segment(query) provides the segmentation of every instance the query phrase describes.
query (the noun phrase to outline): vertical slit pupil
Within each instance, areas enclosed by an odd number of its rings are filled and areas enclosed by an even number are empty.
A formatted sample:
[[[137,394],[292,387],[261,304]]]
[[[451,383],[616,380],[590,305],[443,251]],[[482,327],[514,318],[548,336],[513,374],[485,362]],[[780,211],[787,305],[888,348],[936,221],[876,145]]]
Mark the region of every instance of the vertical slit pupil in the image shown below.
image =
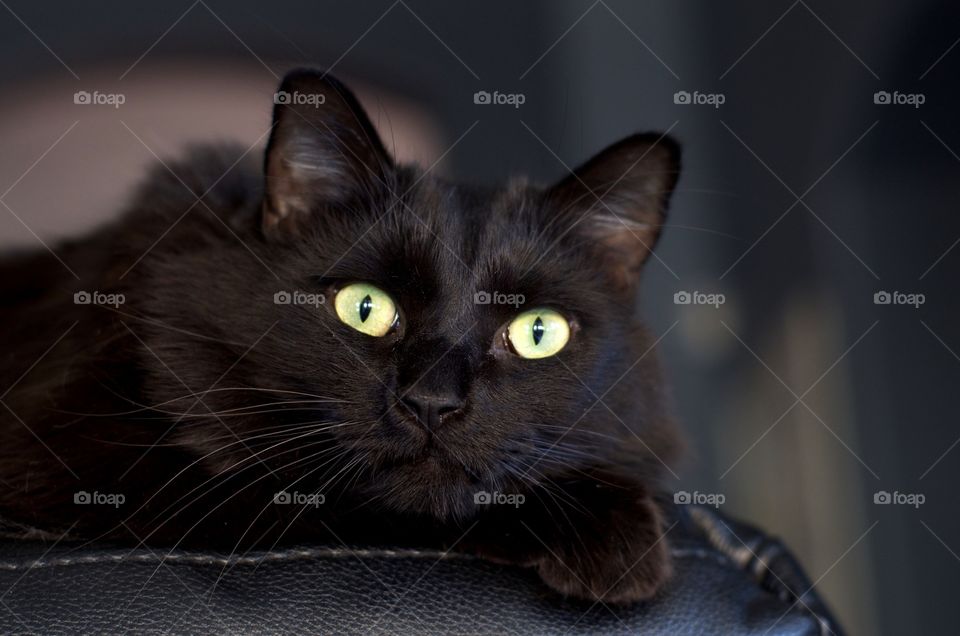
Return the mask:
[[[532,332],[534,344],[538,346],[541,341],[545,330],[542,319],[538,316],[535,320],[532,326]]]
[[[371,296],[368,294],[360,301],[359,306],[359,314],[361,322],[365,322],[369,316],[372,310],[373,306],[373,302]]]

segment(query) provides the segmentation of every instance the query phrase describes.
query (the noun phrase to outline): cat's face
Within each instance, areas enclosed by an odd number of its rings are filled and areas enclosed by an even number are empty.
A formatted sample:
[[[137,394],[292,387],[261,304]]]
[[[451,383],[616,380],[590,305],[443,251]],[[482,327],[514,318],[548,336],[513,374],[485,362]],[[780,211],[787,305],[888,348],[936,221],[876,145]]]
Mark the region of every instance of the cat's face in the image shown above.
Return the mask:
[[[349,483],[366,496],[393,508],[448,517],[469,514],[477,491],[511,492],[529,483],[612,459],[637,466],[660,461],[649,456],[663,415],[650,339],[636,322],[633,297],[639,271],[655,243],[678,168],[676,144],[654,135],[635,136],[615,145],[551,189],[516,183],[500,188],[483,189],[452,185],[414,168],[395,166],[356,102],[339,83],[306,71],[288,76],[281,91],[324,96],[324,105],[278,104],[266,164],[266,189],[258,254],[277,276],[250,269],[249,296],[263,302],[238,311],[235,327],[226,312],[217,316],[217,331],[264,338],[231,373],[231,384],[287,391],[258,401],[301,399],[300,411],[241,420],[249,438],[269,422],[315,422],[326,430],[292,444],[285,454],[266,453],[263,457],[298,491],[329,490]],[[193,431],[187,439],[202,452],[209,448]]]

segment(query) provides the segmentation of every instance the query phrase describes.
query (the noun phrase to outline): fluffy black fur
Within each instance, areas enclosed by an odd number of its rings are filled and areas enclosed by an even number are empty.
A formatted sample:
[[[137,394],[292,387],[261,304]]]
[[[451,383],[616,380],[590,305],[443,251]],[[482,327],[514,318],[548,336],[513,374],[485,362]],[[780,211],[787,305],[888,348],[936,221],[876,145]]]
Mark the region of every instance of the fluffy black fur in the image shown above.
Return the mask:
[[[10,255],[1,261],[3,357],[0,388],[0,517],[45,533],[158,546],[201,546],[229,550],[297,541],[436,543],[538,568],[545,582],[565,595],[624,603],[651,596],[671,573],[657,498],[664,462],[674,462],[680,444],[667,412],[650,338],[638,322],[634,303],[637,279],[658,235],[679,169],[679,147],[667,137],[642,133],[616,143],[552,188],[514,182],[496,189],[453,184],[392,160],[356,100],[341,83],[314,71],[295,71],[280,86],[287,94],[323,95],[324,104],[278,104],[264,168],[238,148],[195,149],[182,161],[155,168],[121,219],[57,250],[79,281],[45,252]],[[525,307],[553,307],[569,318],[574,332],[567,347],[550,359],[522,360],[507,347],[502,334],[516,307],[474,302],[478,290],[525,295]],[[368,337],[339,322],[332,305],[337,288],[352,281],[371,281],[394,297],[401,313],[398,328],[383,338]],[[448,395],[459,407],[428,427],[407,404],[412,391]],[[327,295],[324,305],[274,304],[274,294],[283,290]],[[119,307],[74,304],[79,290],[125,295]],[[124,494],[121,506],[74,504],[77,491]],[[323,505],[277,505],[276,492],[323,493]],[[522,506],[475,504],[479,491],[524,495]]]

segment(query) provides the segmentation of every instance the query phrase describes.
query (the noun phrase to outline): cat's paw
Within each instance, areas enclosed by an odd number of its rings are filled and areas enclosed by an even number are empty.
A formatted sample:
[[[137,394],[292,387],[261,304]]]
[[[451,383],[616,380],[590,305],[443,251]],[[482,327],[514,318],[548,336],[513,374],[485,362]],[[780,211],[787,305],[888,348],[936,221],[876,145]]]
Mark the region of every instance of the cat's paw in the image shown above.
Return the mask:
[[[564,596],[585,600],[621,605],[649,599],[655,595],[670,578],[673,572],[667,541],[658,535],[642,532],[647,541],[636,541],[636,537],[628,539],[612,528],[605,537],[597,537],[584,545],[578,544],[555,549],[541,559],[538,565],[539,574],[546,584]]]
[[[665,540],[642,550],[625,550],[626,546],[611,546],[605,550],[594,550],[587,554],[579,554],[575,551],[562,555],[558,553],[546,557],[539,562],[540,576],[546,584],[563,595],[590,601],[599,601],[621,605],[649,599],[667,582],[673,571]]]
[[[590,601],[600,601],[622,605],[648,599],[656,594],[673,573],[666,541],[662,539],[654,545],[639,546],[617,545],[613,536],[609,545],[604,546],[588,545],[585,551],[583,545],[571,550],[557,551],[543,558],[538,565],[540,576],[546,584],[563,595]]]

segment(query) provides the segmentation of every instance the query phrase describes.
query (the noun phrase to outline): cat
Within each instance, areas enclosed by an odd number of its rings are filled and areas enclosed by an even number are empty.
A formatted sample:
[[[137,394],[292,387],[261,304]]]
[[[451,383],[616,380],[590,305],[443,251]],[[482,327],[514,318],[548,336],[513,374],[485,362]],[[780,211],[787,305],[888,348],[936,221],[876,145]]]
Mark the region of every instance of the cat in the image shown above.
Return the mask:
[[[341,82],[317,70],[289,72],[276,94],[272,127],[262,166],[252,150],[231,146],[191,147],[184,160],[156,165],[120,218],[56,250],[66,268],[45,252],[11,253],[1,259],[3,359],[0,389],[0,518],[16,535],[139,545],[234,550],[302,542],[434,544],[536,569],[546,584],[567,597],[625,604],[652,597],[671,576],[661,477],[681,453],[682,439],[671,417],[650,336],[639,323],[636,301],[638,281],[659,235],[680,169],[680,146],[667,135],[636,134],[612,145],[548,188],[517,179],[496,188],[457,184],[393,160],[356,98]]]

